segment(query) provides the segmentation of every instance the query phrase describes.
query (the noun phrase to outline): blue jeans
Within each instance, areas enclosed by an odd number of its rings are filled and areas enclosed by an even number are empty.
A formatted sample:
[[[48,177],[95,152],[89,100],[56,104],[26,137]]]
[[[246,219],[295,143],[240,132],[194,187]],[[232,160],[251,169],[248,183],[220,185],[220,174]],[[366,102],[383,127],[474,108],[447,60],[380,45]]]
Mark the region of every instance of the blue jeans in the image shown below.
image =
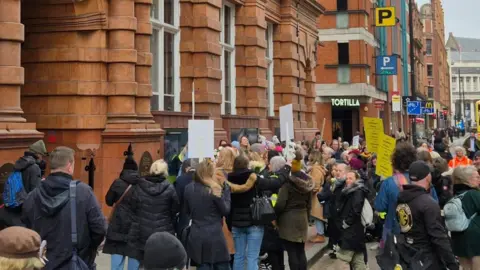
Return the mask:
[[[314,218],[314,221],[316,229],[318,235],[324,235],[324,229],[325,231],[324,223],[323,221],[316,218]]]
[[[247,264],[247,270],[258,270],[259,259],[259,255],[263,238],[264,230],[263,226],[251,226],[249,227],[240,228],[238,227],[233,227],[232,232],[234,241],[235,251],[233,267],[233,270],[245,270],[245,257]]]
[[[111,254],[111,270],[123,270],[124,268],[124,264],[127,257],[122,255],[115,254]],[[137,260],[133,258],[128,258],[128,262],[127,267],[128,270],[138,270],[140,267],[140,262]]]

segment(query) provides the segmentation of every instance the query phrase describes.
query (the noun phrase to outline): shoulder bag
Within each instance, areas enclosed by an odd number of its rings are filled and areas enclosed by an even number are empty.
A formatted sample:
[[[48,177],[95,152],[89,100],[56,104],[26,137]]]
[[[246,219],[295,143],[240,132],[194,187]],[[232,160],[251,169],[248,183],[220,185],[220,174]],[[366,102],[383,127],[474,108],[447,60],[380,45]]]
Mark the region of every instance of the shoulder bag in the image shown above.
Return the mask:
[[[276,219],[276,215],[274,209],[270,200],[264,195],[259,193],[258,188],[256,183],[255,185],[255,195],[252,203],[250,207],[251,209],[251,213],[254,224],[259,225],[265,225],[269,224]]]
[[[114,215],[114,213],[117,207],[123,200],[126,195],[131,188],[132,186],[130,183],[117,202],[113,205],[112,210],[110,213],[108,220],[109,224],[112,220]]]
[[[69,189],[70,202],[71,222],[71,234],[72,248],[73,246],[70,268],[70,270],[90,270],[86,263],[78,256],[78,252],[77,247],[78,241],[77,228],[76,219],[77,215],[76,210],[76,188],[79,181],[75,180],[70,182]]]

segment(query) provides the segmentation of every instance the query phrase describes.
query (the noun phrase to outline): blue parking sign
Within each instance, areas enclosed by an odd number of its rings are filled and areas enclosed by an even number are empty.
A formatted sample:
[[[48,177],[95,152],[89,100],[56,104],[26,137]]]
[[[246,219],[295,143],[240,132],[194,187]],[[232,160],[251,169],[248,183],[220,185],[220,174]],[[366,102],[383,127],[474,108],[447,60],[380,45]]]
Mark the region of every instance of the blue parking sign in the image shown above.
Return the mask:
[[[411,102],[407,102],[407,114],[410,115],[421,115],[422,113],[422,109],[421,102],[419,101],[409,101]]]
[[[397,75],[397,56],[395,55],[388,56],[385,55],[381,56],[377,56],[376,59],[376,74],[381,75]]]

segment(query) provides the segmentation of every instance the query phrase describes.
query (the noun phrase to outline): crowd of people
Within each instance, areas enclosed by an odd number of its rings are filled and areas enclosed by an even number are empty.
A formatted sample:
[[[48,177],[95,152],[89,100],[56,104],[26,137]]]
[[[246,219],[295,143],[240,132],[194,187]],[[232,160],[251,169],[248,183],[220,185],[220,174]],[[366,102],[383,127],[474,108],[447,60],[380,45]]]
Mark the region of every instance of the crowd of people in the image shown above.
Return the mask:
[[[33,144],[15,164],[15,171],[8,177],[3,195],[4,204],[0,209],[0,246],[0,269],[70,269],[74,264],[79,269],[95,269],[95,259],[100,252],[110,255],[111,269],[158,269],[183,268],[193,266],[200,270],[207,269],[228,270],[284,269],[284,253],[288,253],[288,267],[293,270],[307,270],[305,243],[319,244],[327,242],[330,257],[338,260],[344,269],[368,269],[367,241],[379,241],[378,263],[382,269],[448,269],[480,269],[480,245],[476,240],[480,233],[480,218],[476,215],[480,210],[480,142],[474,132],[451,156],[448,132],[436,130],[431,140],[415,147],[399,129],[395,150],[391,158],[394,175],[385,178],[376,174],[377,156],[368,150],[366,140],[358,131],[352,143],[336,139],[326,143],[318,131],[313,141],[280,142],[276,136],[269,140],[262,136],[254,143],[244,136],[237,141],[220,141],[213,158],[196,159],[188,158],[187,149],[177,156],[177,166],[161,160],[153,162],[148,176],[141,177],[131,144],[125,153],[125,161],[118,179],[114,180],[105,196],[105,203],[112,207],[110,217],[105,217],[91,188],[87,185],[73,179],[75,165],[73,149],[59,146],[48,154],[42,140]],[[45,160],[48,155],[50,174],[45,178]],[[315,235],[308,237],[309,226],[315,227]]]

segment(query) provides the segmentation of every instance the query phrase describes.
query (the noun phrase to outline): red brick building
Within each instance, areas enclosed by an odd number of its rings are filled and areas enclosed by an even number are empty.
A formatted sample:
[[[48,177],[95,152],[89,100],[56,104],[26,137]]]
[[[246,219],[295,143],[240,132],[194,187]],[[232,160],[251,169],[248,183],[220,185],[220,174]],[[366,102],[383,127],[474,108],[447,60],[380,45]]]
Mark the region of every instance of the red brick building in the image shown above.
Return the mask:
[[[357,1],[339,0],[335,1],[319,0],[326,10],[317,23],[321,44],[317,56],[318,65],[316,69],[317,83],[316,87],[317,99],[317,121],[321,127],[324,118],[326,120],[324,137],[328,140],[341,135],[345,140],[350,141],[357,131],[363,131],[363,116],[384,118],[384,123],[389,123],[390,115],[390,106],[388,102],[388,90],[384,82],[380,82],[380,76],[375,76],[375,58],[379,44],[375,31],[374,8],[372,1]],[[383,110],[376,108],[374,104],[376,100],[385,102]]]
[[[423,36],[423,40],[425,56],[425,68],[424,85],[428,98],[435,101],[435,107],[438,112],[435,117],[431,117],[431,127],[443,127],[447,126],[447,120],[441,119],[440,115],[445,110],[449,110],[450,100],[450,87],[449,68],[445,43],[444,12],[440,0],[431,0],[431,3],[423,5],[420,10],[422,20],[424,27]]]
[[[254,133],[259,131],[268,136],[276,132],[278,125],[278,107],[293,102],[296,140],[311,138],[317,129],[315,98],[315,75],[317,39],[316,21],[324,8],[314,0],[295,1],[291,0],[204,0],[86,0],[80,1],[48,0],[0,0],[0,93],[4,98],[0,105],[0,164],[6,164],[0,172],[4,173],[33,141],[44,138],[49,151],[60,144],[76,149],[76,168],[75,177],[87,181],[89,173],[85,168],[93,158],[96,168],[95,172],[90,171],[90,176],[95,176],[94,191],[101,202],[112,181],[119,175],[123,162],[123,153],[131,142],[142,174],[148,169],[149,161],[164,157],[164,146],[177,150],[186,143],[187,121],[191,118],[192,86],[195,82],[196,119],[209,118],[214,120],[216,140],[229,139],[240,131]]]

